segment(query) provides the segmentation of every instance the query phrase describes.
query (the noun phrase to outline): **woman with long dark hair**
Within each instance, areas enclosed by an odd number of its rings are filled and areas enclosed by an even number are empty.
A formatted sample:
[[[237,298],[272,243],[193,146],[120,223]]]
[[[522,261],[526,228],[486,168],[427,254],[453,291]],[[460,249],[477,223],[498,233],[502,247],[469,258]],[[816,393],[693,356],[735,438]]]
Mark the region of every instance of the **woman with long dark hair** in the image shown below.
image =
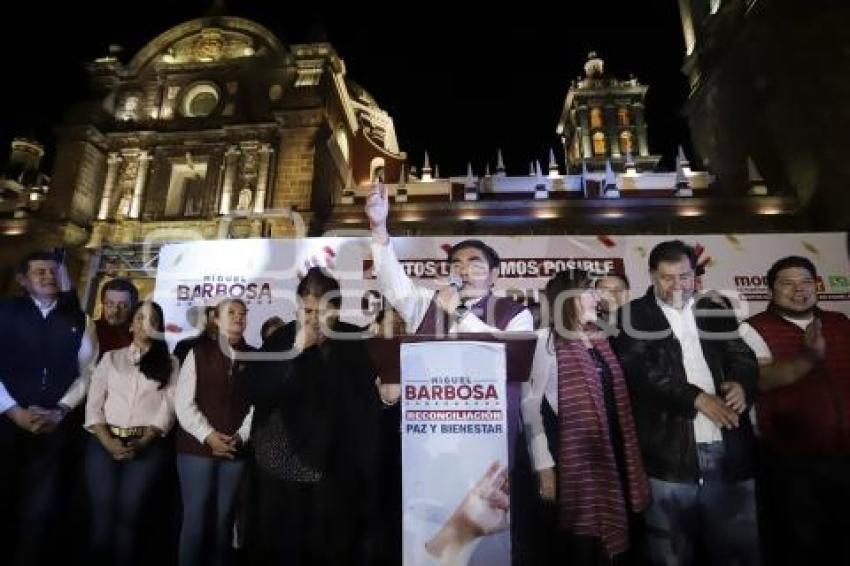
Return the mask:
[[[164,327],[162,310],[156,302],[145,301],[137,304],[130,315],[131,346],[105,353],[93,374],[87,399],[85,427],[92,433],[86,452],[86,474],[92,510],[91,544],[95,563],[125,565],[132,563],[140,513],[143,504],[168,458],[167,444],[161,440],[174,424],[173,391],[179,365],[169,353],[163,338]]]
[[[538,477],[539,496],[544,501],[557,502],[559,528],[565,545],[558,550],[566,564],[585,565],[622,563],[630,544],[629,527],[631,516],[649,506],[650,491],[638,446],[629,398],[622,370],[605,337],[595,324],[598,299],[589,273],[579,270],[558,272],[545,287],[547,328],[539,332],[531,378],[524,386],[523,413],[532,463]]]

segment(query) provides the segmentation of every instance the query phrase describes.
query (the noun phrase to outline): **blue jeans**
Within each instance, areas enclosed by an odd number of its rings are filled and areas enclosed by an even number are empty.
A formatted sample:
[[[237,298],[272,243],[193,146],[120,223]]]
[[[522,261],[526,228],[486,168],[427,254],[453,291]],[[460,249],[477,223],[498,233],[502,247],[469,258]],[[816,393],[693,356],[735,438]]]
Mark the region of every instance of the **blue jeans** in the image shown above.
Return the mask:
[[[183,504],[183,518],[179,546],[179,566],[190,566],[223,565],[231,562],[233,529],[235,510],[235,502],[245,463],[239,460],[229,460],[185,454],[177,454],[177,465]],[[207,543],[213,547],[210,554],[205,553],[206,521],[211,518],[214,526],[211,540]]]
[[[64,514],[68,485],[63,481],[70,471],[67,449],[75,433],[70,419],[65,419],[53,433],[34,435],[19,428],[4,416],[0,415],[0,507],[2,511],[0,518],[0,561],[4,564],[24,565],[37,564],[46,559],[53,549],[44,542],[52,539],[57,520]]]
[[[667,482],[650,477],[653,499],[653,503],[646,513],[647,541],[650,562],[655,565],[674,566],[694,564],[697,551],[706,558],[705,563],[720,566],[755,566],[759,564],[759,550],[755,503],[755,483],[753,479],[739,482],[729,482],[722,479],[721,463],[724,449],[722,442],[696,445],[702,480],[697,483]]]
[[[136,532],[139,526],[139,520],[144,502],[149,501],[150,491],[164,467],[168,452],[165,442],[160,439],[153,442],[133,460],[122,462],[115,461],[98,440],[93,435],[88,442],[85,461],[85,472],[92,512],[91,536],[92,553],[96,564],[110,563],[123,565],[132,563]],[[112,552],[110,557],[110,541],[113,541]]]

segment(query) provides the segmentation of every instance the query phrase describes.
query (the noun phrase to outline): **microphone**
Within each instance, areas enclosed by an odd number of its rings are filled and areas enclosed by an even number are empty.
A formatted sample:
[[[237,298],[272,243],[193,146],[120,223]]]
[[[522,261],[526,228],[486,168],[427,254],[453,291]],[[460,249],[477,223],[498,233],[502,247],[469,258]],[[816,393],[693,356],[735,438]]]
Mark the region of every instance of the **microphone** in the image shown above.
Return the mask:
[[[463,288],[463,282],[460,276],[456,274],[449,275],[448,285],[452,287],[459,291]]]

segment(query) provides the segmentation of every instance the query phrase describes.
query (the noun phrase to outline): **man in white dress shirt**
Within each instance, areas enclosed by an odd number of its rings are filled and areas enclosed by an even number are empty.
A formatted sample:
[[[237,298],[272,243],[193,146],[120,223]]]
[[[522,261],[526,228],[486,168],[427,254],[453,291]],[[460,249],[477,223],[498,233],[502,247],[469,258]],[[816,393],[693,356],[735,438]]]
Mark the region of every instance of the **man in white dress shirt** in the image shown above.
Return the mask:
[[[392,248],[387,225],[389,205],[386,187],[377,183],[367,198],[366,209],[372,234],[372,253],[377,279],[383,294],[404,320],[408,329],[416,329],[416,333],[423,333],[423,324],[432,325],[431,316],[435,314],[434,325],[426,331],[450,332],[533,331],[532,314],[525,308],[508,298],[496,298],[491,292],[500,270],[498,256],[494,250],[479,240],[465,240],[452,247],[448,253],[451,273],[450,280],[436,291],[414,284],[405,273]],[[501,312],[503,304],[510,307],[505,313]],[[487,308],[479,308],[485,304]]]
[[[625,305],[619,312],[619,333],[614,343],[631,390],[638,438],[652,489],[653,503],[646,515],[649,557],[652,564],[691,565],[701,551],[710,564],[758,564],[759,558],[754,493],[753,433],[747,414],[755,395],[758,367],[754,354],[736,334],[713,332],[714,313],[694,307],[696,257],[693,249],[679,240],[660,242],[648,256],[652,285],[644,296]]]
[[[521,304],[509,298],[495,296],[492,291],[500,272],[500,257],[491,247],[479,240],[464,240],[454,245],[447,253],[450,266],[450,281],[435,290],[414,284],[405,273],[391,246],[387,223],[389,208],[387,188],[377,182],[367,198],[365,209],[372,233],[371,250],[378,282],[382,293],[404,321],[408,330],[418,334],[439,336],[454,333],[484,333],[504,331],[533,332],[533,319],[529,310]],[[508,400],[507,431],[509,451],[509,464],[513,474],[516,448],[525,449],[521,438],[520,411],[521,385],[511,381],[506,386]],[[515,530],[513,550],[515,556],[521,551]],[[512,501],[517,495],[518,488],[511,491]]]

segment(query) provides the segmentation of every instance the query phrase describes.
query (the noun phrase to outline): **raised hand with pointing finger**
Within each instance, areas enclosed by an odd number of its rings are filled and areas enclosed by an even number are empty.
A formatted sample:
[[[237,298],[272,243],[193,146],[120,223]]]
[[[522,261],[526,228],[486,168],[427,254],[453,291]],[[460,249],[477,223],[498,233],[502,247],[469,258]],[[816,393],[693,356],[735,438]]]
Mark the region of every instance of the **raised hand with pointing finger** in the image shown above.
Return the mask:
[[[388,192],[386,186],[379,180],[374,184],[369,193],[366,200],[365,211],[370,224],[370,228],[373,236],[379,243],[386,244],[389,240],[389,235],[387,227],[387,220],[389,212],[389,205]]]

